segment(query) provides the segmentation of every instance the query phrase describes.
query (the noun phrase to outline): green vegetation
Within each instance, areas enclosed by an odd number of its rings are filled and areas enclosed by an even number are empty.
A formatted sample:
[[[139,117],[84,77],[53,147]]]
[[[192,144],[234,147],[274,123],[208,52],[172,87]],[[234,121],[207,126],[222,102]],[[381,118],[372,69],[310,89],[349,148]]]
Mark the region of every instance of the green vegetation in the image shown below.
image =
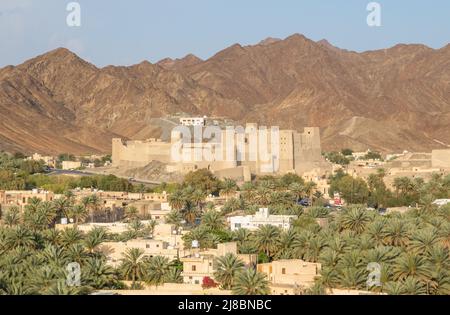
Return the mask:
[[[87,294],[95,290],[104,289],[121,289],[126,288],[122,280],[141,281],[151,285],[159,285],[165,282],[178,283],[182,281],[180,274],[179,264],[175,262],[171,263],[165,257],[143,257],[141,251],[133,249],[125,254],[119,267],[114,268],[107,264],[106,254],[102,251],[101,243],[108,241],[126,241],[140,237],[151,237],[156,223],[154,221],[144,224],[135,217],[129,222],[129,230],[121,234],[109,234],[104,228],[95,228],[87,233],[82,233],[77,229],[77,225],[96,212],[103,211],[100,199],[94,195],[85,198],[78,204],[69,193],[64,198],[49,202],[43,202],[36,198],[32,198],[22,213],[14,206],[9,208],[3,215],[3,223],[0,227],[0,294],[18,294],[58,295]],[[81,267],[81,282],[79,286],[71,286],[66,283],[69,273],[68,267],[69,263],[78,263]],[[53,228],[55,222],[62,217],[72,218],[75,223],[74,227],[60,231]]]
[[[350,156],[344,154],[344,152],[340,153],[342,152],[328,152],[330,153],[325,153],[324,155],[327,160],[332,163],[344,166],[349,165],[351,160],[353,160],[353,158],[350,153]],[[345,152],[345,153],[349,153],[347,152]]]
[[[444,177],[439,174],[434,174],[429,182],[425,183],[423,179],[419,178],[412,179],[407,177],[400,177],[395,179],[393,184],[394,192],[387,188],[384,182],[385,172],[383,169],[379,169],[376,174],[371,174],[367,180],[346,174],[342,171],[339,171],[334,175],[330,177],[330,186],[329,193],[332,198],[335,192],[340,192],[341,196],[350,204],[367,204],[372,207],[376,208],[404,206],[411,206],[415,207],[419,205],[426,207],[430,207],[432,202],[436,199],[448,198],[450,195],[450,175]]]
[[[132,185],[128,180],[119,178],[113,175],[99,175],[78,177],[62,176],[50,176],[45,174],[45,168],[42,161],[27,160],[23,158],[17,158],[4,153],[0,153],[0,189],[9,190],[29,190],[35,188],[40,188],[60,194],[75,188],[92,188],[107,191],[147,192],[152,190],[138,185]],[[65,155],[61,155],[60,158],[70,158],[70,156]]]
[[[338,191],[351,205],[338,211],[323,207],[323,197],[317,193],[314,184],[292,174],[280,177],[264,176],[240,187],[230,179],[220,181],[205,169],[187,175],[183,183],[175,185],[164,184],[160,187],[174,189],[168,199],[173,209],[166,222],[188,230],[183,239],[185,246],[190,249],[193,240],[197,240],[201,248],[215,248],[219,243],[237,241],[239,254],[256,254],[260,263],[281,259],[299,259],[322,264],[321,275],[314,286],[301,294],[325,294],[325,288],[365,289],[392,294],[450,294],[450,205],[439,208],[431,203],[435,198],[448,198],[450,194],[450,176],[434,175],[428,183],[418,179],[399,178],[394,181],[394,191],[390,191],[384,183],[385,172],[380,170],[365,181],[339,171],[330,178],[331,192]],[[152,237],[156,222],[142,223],[134,207],[124,209],[129,230],[121,234],[111,235],[104,230],[97,228],[85,234],[77,230],[77,225],[103,211],[101,200],[95,194],[76,202],[69,192],[63,198],[48,203],[32,198],[22,214],[17,207],[11,207],[3,213],[0,235],[0,292],[8,294],[85,294],[98,289],[126,287],[122,281],[131,281],[131,288],[138,289],[145,283],[158,286],[165,282],[180,283],[182,266],[179,261],[171,262],[162,257],[147,258],[139,248],[126,251],[118,269],[108,266],[100,245],[107,240],[124,241],[139,237]],[[264,275],[244,265],[235,255],[218,257],[215,279],[220,287],[241,295],[254,294],[268,294],[268,282]],[[274,226],[261,226],[256,232],[240,229],[232,232],[227,228],[225,214],[232,212],[254,214],[259,207],[268,207],[273,214],[297,215],[290,230],[286,231]],[[77,179],[60,179],[58,190],[70,187],[73,180],[79,184],[114,188],[115,177],[94,177]],[[67,264],[71,262],[78,262],[82,267],[82,285],[78,287],[66,287]],[[367,287],[368,264],[375,262],[381,265],[381,287]],[[367,209],[367,204],[377,207],[396,205],[412,205],[411,209],[404,214],[396,213],[382,215],[377,211]],[[27,174],[25,182],[40,186],[55,184],[47,181],[49,177],[38,174]],[[76,227],[62,231],[53,230],[53,225],[62,216],[73,220]],[[206,198],[211,194],[224,196],[225,204],[220,212]],[[17,159],[6,158],[4,164],[15,172],[22,166]],[[298,200],[310,198],[314,206],[306,208],[298,205]],[[204,286],[212,287],[216,285],[214,281],[205,281]]]
[[[383,160],[383,159],[380,153],[378,152],[373,151],[369,151],[362,159],[363,160]]]

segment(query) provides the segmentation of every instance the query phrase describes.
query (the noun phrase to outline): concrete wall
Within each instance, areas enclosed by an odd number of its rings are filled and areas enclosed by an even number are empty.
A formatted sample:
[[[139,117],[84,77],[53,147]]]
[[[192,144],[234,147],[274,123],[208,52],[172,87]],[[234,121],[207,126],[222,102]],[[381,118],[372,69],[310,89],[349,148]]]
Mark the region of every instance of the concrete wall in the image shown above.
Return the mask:
[[[170,163],[170,156],[171,144],[167,142],[163,142],[155,139],[144,141],[132,141],[124,142],[120,139],[112,139],[112,161],[115,166],[123,164],[136,167],[146,165],[152,161],[159,161],[165,163]]]
[[[112,161],[114,165],[124,165],[136,167],[145,166],[153,160],[169,164],[166,171],[185,173],[199,169],[206,169],[216,172],[232,169],[241,166],[246,166],[252,174],[261,175],[275,173],[283,174],[293,172],[300,174],[310,170],[331,167],[323,158],[321,154],[320,131],[317,127],[305,128],[303,134],[292,130],[280,130],[279,139],[273,139],[272,134],[269,129],[267,136],[261,137],[259,133],[252,133],[253,130],[258,130],[258,124],[247,124],[245,131],[237,131],[229,137],[224,129],[215,143],[179,143],[178,151],[183,161],[175,160],[171,153],[172,146],[181,140],[179,132],[173,132],[171,142],[165,142],[155,139],[144,141],[132,141],[124,142],[120,139],[113,139]],[[211,157],[207,162],[204,155],[205,150],[209,152]],[[279,143],[279,152],[271,152],[278,149],[275,143]],[[239,177],[241,174],[231,174]],[[264,145],[266,150],[261,150]]]
[[[321,268],[321,265],[317,263],[311,263],[295,259],[290,260],[285,260],[273,261],[272,263],[262,264],[257,265],[258,271],[265,273],[271,283],[275,284],[294,285],[292,284],[304,285],[308,285],[314,282],[316,276],[318,276]]]
[[[435,168],[442,168],[447,169],[445,168],[450,168],[450,149],[446,150],[433,150],[432,153],[432,167]]]

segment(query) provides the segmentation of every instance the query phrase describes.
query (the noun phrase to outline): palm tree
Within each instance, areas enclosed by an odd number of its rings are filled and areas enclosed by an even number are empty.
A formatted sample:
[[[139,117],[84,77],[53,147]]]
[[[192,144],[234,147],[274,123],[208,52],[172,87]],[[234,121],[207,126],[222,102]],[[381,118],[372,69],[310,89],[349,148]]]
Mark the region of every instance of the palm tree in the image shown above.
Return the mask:
[[[238,187],[235,181],[231,179],[226,178],[222,183],[221,187],[221,191],[225,196],[225,197],[227,201],[229,197],[235,195],[238,190]]]
[[[156,256],[149,259],[146,264],[146,274],[145,279],[148,284],[157,286],[164,283],[166,276],[170,269],[170,265],[168,259],[165,257],[160,256]]]
[[[309,197],[309,199],[312,203],[313,195],[317,187],[317,184],[311,181],[305,184],[304,189],[305,195],[306,193]]]
[[[178,190],[169,196],[169,204],[172,209],[180,211],[184,206],[186,202],[185,197],[182,192],[183,191]]]
[[[67,263],[68,263],[66,254],[65,253],[62,247],[58,247],[53,245],[47,245],[44,249],[37,254],[37,256],[48,264],[54,266],[63,266]]]
[[[400,219],[391,219],[385,229],[385,233],[384,244],[394,246],[405,247],[409,241],[410,228],[409,224],[405,221]]]
[[[339,262],[340,258],[338,252],[332,249],[328,248],[326,248],[326,249],[322,251],[319,257],[319,262],[325,267],[329,267],[332,269],[336,268],[336,267]]]
[[[130,280],[131,278],[132,284],[133,289],[137,281],[143,280],[145,276],[146,265],[144,257],[144,250],[135,248],[130,248],[121,256],[123,256],[119,270],[126,280]]]
[[[262,206],[266,206],[270,204],[272,191],[271,189],[262,187],[258,187],[256,192],[255,201],[258,205]]]
[[[74,220],[74,226],[77,227],[80,221],[84,221],[88,216],[89,215],[88,211],[84,205],[82,204],[76,204],[69,208],[68,213],[67,212],[68,217]]]
[[[193,225],[195,222],[200,213],[199,209],[195,206],[188,202],[182,212],[183,215],[185,220],[190,224]]]
[[[216,270],[214,273],[214,277],[221,285],[224,290],[229,290],[233,287],[233,282],[236,276],[236,274],[242,270],[244,266],[244,262],[234,255],[229,253],[224,256],[220,257],[216,259],[217,265]]]
[[[326,295],[326,290],[325,286],[321,283],[320,282],[316,282],[313,286],[304,291],[303,295],[313,295],[315,296]]]
[[[140,236],[142,231],[144,230],[145,226],[139,219],[133,219],[128,225],[128,229],[134,237],[136,237]]]
[[[400,192],[403,196],[405,195],[412,191],[413,185],[413,184],[410,178],[406,177],[401,177],[399,178],[395,178],[394,180],[393,187],[396,189],[397,197],[398,198]]]
[[[289,190],[293,193],[297,200],[298,201],[301,199],[305,191],[305,186],[300,183],[296,182],[289,184]]]
[[[20,220],[20,208],[17,206],[11,206],[5,214],[4,217],[4,221],[7,226],[11,227],[19,224]]]
[[[233,294],[238,295],[268,295],[270,292],[269,288],[269,284],[265,274],[259,272],[252,268],[248,268],[250,269],[245,269],[237,274],[232,289]]]
[[[403,294],[410,295],[422,295],[427,294],[427,290],[425,285],[415,277],[409,276],[402,282],[403,290]]]
[[[278,251],[276,257],[279,259],[290,259],[294,258],[294,253],[293,246],[295,243],[295,241],[298,236],[296,231],[292,229],[289,229],[291,230],[281,232],[281,233],[278,239],[277,238],[278,244]]]
[[[92,195],[88,196],[87,196],[82,199],[82,204],[88,209],[91,216],[91,222],[94,222],[94,216],[96,212],[98,212],[101,207],[102,203],[101,199],[95,194]]]
[[[342,287],[349,289],[358,289],[364,287],[367,278],[365,275],[364,269],[351,267],[349,268],[340,269],[338,275],[337,274],[338,281]]]
[[[54,203],[49,202],[45,201],[47,202],[41,202],[38,207],[36,215],[37,214],[43,217],[46,224],[46,227],[51,224],[55,222],[54,221],[56,217],[56,210],[53,204]]]
[[[430,271],[428,263],[425,258],[414,253],[407,252],[400,255],[395,261],[393,267],[393,272],[394,280],[404,280],[408,277],[411,276],[421,280],[422,281],[427,281],[430,277]]]
[[[431,282],[432,283],[427,283],[427,288],[428,294],[441,295],[450,295],[450,276],[448,272],[448,271],[441,269],[433,273],[433,278]]]
[[[84,246],[80,244],[76,243],[75,244],[69,245],[66,250],[66,254],[68,259],[72,262],[76,262],[80,264],[80,265],[83,264],[85,259],[88,258],[88,254],[86,251]]]
[[[44,238],[47,243],[55,246],[59,245],[61,238],[61,234],[59,230],[53,229],[48,229],[50,230],[45,230],[43,233]]]
[[[203,210],[203,204],[206,198],[206,194],[202,191],[198,189],[191,194],[189,199],[194,203],[201,213]]]
[[[94,254],[99,245],[104,242],[107,238],[107,232],[105,228],[101,227],[95,227],[90,231],[89,231],[84,239],[84,244],[86,248],[91,255]]]
[[[277,248],[277,241],[280,235],[280,231],[277,227],[270,225],[266,225],[260,227],[255,233],[254,238],[255,236],[255,241],[259,250],[265,253],[268,257],[272,257],[272,255],[276,252]]]
[[[219,212],[214,210],[206,212],[202,217],[201,220],[202,225],[211,230],[219,230],[225,227],[225,221],[223,215]]]
[[[355,232],[360,235],[365,230],[367,223],[371,220],[365,208],[358,206],[352,206],[343,213],[340,218],[340,224],[343,229],[350,230]]]
[[[96,257],[90,258],[85,262],[82,275],[83,282],[93,288],[99,290],[109,288],[113,288],[118,281],[115,271],[113,267],[109,266],[105,263],[104,259],[100,259]]]
[[[426,256],[430,264],[430,268],[431,268],[436,271],[445,270],[450,270],[450,255],[448,249],[443,246],[444,245],[438,244],[429,249],[426,253]]]
[[[165,222],[168,224],[174,225],[177,231],[180,227],[181,227],[183,219],[183,216],[181,212],[177,210],[171,210],[167,216],[166,215]]]
[[[184,243],[186,248],[191,248],[193,240],[194,241],[198,241],[199,243],[200,249],[209,247],[208,246],[209,236],[209,231],[205,227],[201,226],[194,229],[190,232],[187,234],[183,236]]]
[[[181,270],[178,270],[180,269],[174,267],[170,267],[166,274],[165,273],[164,283],[183,283],[183,278],[181,274]]]
[[[310,238],[305,248],[304,249],[303,259],[309,262],[317,262],[319,258],[320,254],[322,250],[325,246],[325,240],[321,237],[320,236],[316,237]]]
[[[400,251],[399,249],[395,247],[385,246],[378,246],[377,248],[371,249],[365,252],[364,259],[365,264],[368,264],[372,262],[378,263],[382,265],[384,265],[391,264],[396,257],[398,257]]]
[[[26,206],[25,205],[25,210],[30,212],[32,213],[36,212],[38,208],[42,201],[42,200],[36,197],[33,197],[29,199]]]
[[[376,220],[372,222],[367,226],[366,233],[378,244],[382,244],[386,236],[385,226],[386,226],[387,221],[383,219],[384,220]]]
[[[250,231],[248,229],[240,228],[234,231],[233,230],[232,240],[237,242],[239,248],[242,244],[250,239],[250,235],[251,235]]]
[[[155,220],[151,219],[144,227],[143,232],[145,237],[153,238],[153,237],[157,223]]]
[[[419,230],[412,234],[411,242],[409,244],[408,248],[417,253],[425,253],[431,250],[440,240],[438,232],[436,228],[429,228],[425,229]]]
[[[74,245],[80,242],[83,238],[83,236],[81,232],[75,227],[73,228],[68,228],[64,229],[61,233],[61,238],[60,243],[61,241],[62,246],[67,247]]]
[[[390,295],[401,295],[405,294],[405,290],[403,285],[401,282],[397,282],[391,281],[385,284],[382,290]]]
[[[137,219],[139,215],[138,210],[135,206],[129,206],[125,208],[125,216],[128,220],[132,220]]]
[[[320,279],[319,280],[323,285],[327,287],[332,288],[338,285],[339,284],[338,275],[338,271],[336,268],[332,267],[327,267],[327,266],[323,268],[322,267]]]
[[[56,215],[58,218],[63,217],[68,217],[68,211],[71,209],[72,205],[71,199],[64,197],[56,199],[53,202],[56,211]]]
[[[27,247],[34,247],[36,244],[35,239],[31,231],[26,228],[22,226],[18,226],[8,231],[8,233],[6,236],[6,243],[8,248]]]

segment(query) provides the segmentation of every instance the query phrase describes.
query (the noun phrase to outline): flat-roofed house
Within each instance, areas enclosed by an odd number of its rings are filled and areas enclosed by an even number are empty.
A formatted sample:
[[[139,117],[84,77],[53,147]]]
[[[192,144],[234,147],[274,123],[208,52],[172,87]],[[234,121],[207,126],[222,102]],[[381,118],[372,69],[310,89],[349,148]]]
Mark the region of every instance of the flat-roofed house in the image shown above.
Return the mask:
[[[317,263],[312,263],[297,259],[290,259],[286,260],[279,260],[264,264],[258,264],[257,267],[258,271],[266,274],[270,283],[271,290],[273,294],[288,295],[296,294],[298,290],[307,288],[313,285],[316,278],[319,276],[321,268],[321,264]]]
[[[289,215],[269,215],[269,209],[265,208],[261,208],[255,215],[239,216],[232,216],[228,218],[229,225],[232,231],[237,230],[243,228],[250,230],[256,230],[260,227],[266,225],[270,225],[278,227],[287,230],[291,227],[291,222],[297,218],[297,216]]]
[[[256,255],[238,254],[237,247],[237,243],[233,242],[225,243],[218,244],[217,249],[211,249],[201,252],[192,251],[190,255],[180,259],[183,263],[183,272],[182,274],[184,283],[201,284],[204,278],[207,277],[214,279],[214,273],[216,269],[216,262],[218,257],[222,257],[229,253],[236,255],[240,259],[248,266],[256,265],[257,259]]]

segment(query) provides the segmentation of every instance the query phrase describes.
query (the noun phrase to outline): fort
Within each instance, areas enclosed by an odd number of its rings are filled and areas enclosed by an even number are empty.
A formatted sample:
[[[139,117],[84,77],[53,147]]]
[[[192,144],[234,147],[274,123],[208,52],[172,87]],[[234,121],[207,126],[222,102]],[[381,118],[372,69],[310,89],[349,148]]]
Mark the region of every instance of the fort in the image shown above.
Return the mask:
[[[245,127],[235,128],[231,127],[221,128],[217,126],[209,127],[202,124],[195,123],[188,127],[184,123],[172,130],[170,140],[153,139],[124,141],[118,138],[112,140],[112,162],[114,167],[143,167],[154,161],[165,163],[168,172],[174,172],[185,173],[199,169],[207,169],[221,177],[225,177],[249,180],[251,175],[261,175],[295,173],[299,175],[313,171],[324,175],[331,170],[331,165],[322,157],[320,135],[320,130],[316,127],[305,127],[302,133],[292,130],[267,129],[254,123],[247,123]],[[195,122],[194,117],[191,121]]]

